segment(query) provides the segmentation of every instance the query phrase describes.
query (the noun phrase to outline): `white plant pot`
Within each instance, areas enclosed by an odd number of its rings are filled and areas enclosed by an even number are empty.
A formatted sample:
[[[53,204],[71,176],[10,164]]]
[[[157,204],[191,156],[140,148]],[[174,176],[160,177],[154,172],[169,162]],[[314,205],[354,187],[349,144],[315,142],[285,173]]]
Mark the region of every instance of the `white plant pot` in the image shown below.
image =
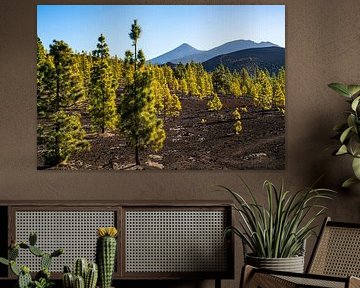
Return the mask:
[[[268,269],[276,271],[282,271],[302,273],[304,272],[304,256],[298,256],[286,258],[271,258],[255,257],[250,255],[246,255],[245,258],[245,263],[252,266],[259,268]]]

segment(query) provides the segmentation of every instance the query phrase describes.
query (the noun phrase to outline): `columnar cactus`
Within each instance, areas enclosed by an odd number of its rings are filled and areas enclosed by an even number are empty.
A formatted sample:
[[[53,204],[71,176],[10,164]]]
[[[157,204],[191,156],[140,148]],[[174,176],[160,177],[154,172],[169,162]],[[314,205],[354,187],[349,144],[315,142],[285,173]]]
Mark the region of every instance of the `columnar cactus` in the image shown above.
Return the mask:
[[[64,288],[73,288],[74,286],[74,276],[71,272],[70,268],[67,266],[65,266],[64,269],[63,278],[62,276],[63,284]]]
[[[96,263],[90,263],[86,272],[85,281],[85,288],[95,288],[97,283],[98,277],[98,267]]]
[[[85,288],[85,285],[83,277],[81,276],[76,275],[74,278],[74,288]]]
[[[81,276],[84,280],[85,278],[88,267],[88,262],[86,258],[78,258],[75,262],[74,272],[76,276]]]
[[[96,251],[96,256],[97,262],[99,269],[99,283],[101,288],[110,288],[111,286],[112,277],[114,270],[116,253],[116,249],[117,241],[116,242],[117,231],[115,227],[109,227],[105,228],[100,226],[97,231],[98,237]]]
[[[95,288],[97,283],[98,275],[98,269],[96,263],[88,263],[86,258],[80,258],[75,261],[74,266],[74,272],[72,273],[70,268],[67,266],[64,267],[63,280],[63,284],[64,288]]]

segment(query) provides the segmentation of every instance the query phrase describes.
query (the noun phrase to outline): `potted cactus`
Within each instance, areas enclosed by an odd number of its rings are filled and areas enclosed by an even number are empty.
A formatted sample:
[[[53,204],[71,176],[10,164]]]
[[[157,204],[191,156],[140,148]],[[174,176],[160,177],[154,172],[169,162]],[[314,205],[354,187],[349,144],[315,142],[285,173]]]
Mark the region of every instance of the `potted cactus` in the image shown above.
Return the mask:
[[[74,269],[72,273],[70,267],[66,266],[64,267],[63,282],[63,288],[95,288],[97,283],[98,275],[98,268],[96,263],[88,263],[87,259],[83,258],[79,258],[75,260]]]
[[[116,254],[116,247],[117,243],[116,239],[117,233],[117,229],[114,227],[100,227],[97,231],[98,238],[97,240],[96,255],[96,259],[99,271],[99,286],[102,288],[111,288],[112,277],[114,270]]]
[[[18,288],[45,288],[52,287],[53,283],[50,279],[50,266],[53,258],[59,256],[63,254],[63,249],[58,249],[51,253],[45,253],[36,245],[37,241],[37,237],[36,233],[31,233],[29,237],[29,244],[23,242],[19,243],[13,242],[9,248],[8,259],[0,257],[0,263],[10,266],[10,268],[14,274],[18,276]],[[30,253],[36,256],[41,258],[40,265],[42,269],[38,272],[33,280],[31,276],[29,267],[25,265],[20,267],[16,261],[19,254],[19,249],[24,249],[29,250]]]

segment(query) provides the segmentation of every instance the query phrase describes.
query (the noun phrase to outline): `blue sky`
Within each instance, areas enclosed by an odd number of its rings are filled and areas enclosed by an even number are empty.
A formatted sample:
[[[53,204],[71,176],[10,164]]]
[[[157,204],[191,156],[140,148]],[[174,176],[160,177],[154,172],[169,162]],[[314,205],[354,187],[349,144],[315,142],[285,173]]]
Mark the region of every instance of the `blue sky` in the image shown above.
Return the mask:
[[[101,33],[105,35],[111,54],[123,57],[125,50],[132,50],[131,41],[128,35],[133,22],[136,18],[143,31],[139,40],[139,48],[143,49],[147,59],[151,59],[175,48],[183,43],[187,43],[200,50],[207,50],[233,40],[243,39],[257,41],[270,41],[285,48],[285,5],[280,5],[37,5],[37,33],[47,49],[53,40],[64,40],[76,51],[93,51],[96,47],[97,39]]]

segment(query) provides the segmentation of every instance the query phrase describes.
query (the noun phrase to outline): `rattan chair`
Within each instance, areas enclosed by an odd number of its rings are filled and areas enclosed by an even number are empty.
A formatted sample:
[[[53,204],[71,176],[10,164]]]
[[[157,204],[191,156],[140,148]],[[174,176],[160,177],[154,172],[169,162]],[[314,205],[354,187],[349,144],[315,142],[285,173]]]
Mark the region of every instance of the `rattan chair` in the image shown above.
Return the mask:
[[[337,222],[333,222],[330,218],[326,218],[323,225],[305,274],[273,271],[270,270],[260,269],[247,265],[243,268],[240,287],[245,288],[273,288],[282,287],[286,288],[299,287],[318,287],[341,288],[351,288],[360,287],[360,224],[354,224]]]

